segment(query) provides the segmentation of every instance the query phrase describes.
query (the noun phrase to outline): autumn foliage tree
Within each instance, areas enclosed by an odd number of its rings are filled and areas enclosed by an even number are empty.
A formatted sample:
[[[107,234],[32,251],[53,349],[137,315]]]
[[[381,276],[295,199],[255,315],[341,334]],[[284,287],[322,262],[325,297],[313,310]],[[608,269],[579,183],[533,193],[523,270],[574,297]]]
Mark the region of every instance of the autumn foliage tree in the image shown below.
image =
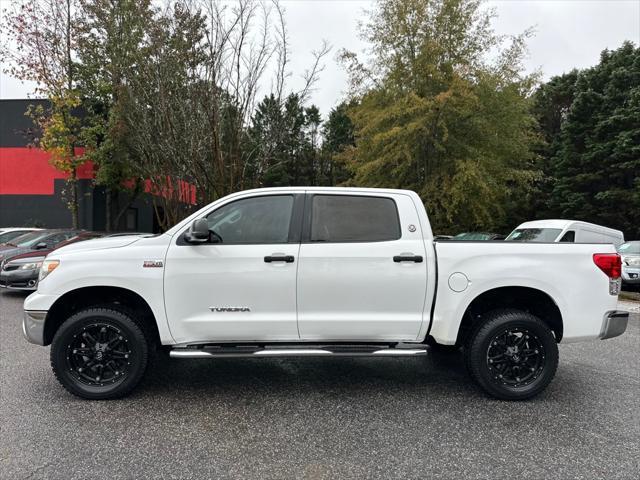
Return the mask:
[[[358,103],[348,111],[355,127],[356,146],[347,151],[347,163],[353,174],[350,184],[362,186],[408,188],[416,191],[423,197],[437,232],[456,232],[460,229],[499,228],[504,226],[511,195],[526,188],[533,177],[531,143],[534,123],[527,98],[534,84],[534,78],[521,74],[526,34],[508,39],[496,35],[491,28],[492,12],[483,8],[481,0],[380,0],[362,29],[362,36],[371,46],[372,57],[362,63],[354,53],[342,52],[342,58],[351,74],[354,96]],[[492,61],[486,54],[490,51],[498,52]]]
[[[131,143],[131,132],[126,121],[126,90],[138,73],[138,68],[142,60],[142,44],[153,24],[155,13],[148,0],[80,0],[81,12],[77,27],[79,32],[77,73],[79,85],[82,92],[86,127],[85,146],[91,151],[91,159],[96,167],[96,184],[105,188],[105,227],[107,231],[118,227],[120,219],[130,205],[142,193],[144,185],[138,166],[139,160]]]
[[[32,108],[27,112],[39,128],[40,134],[35,140],[36,145],[51,155],[50,164],[67,175],[67,187],[63,193],[71,214],[72,226],[78,228],[78,191],[77,168],[87,160],[77,147],[82,146],[83,126],[80,110],[82,99],[78,89],[75,62],[77,55],[78,34],[77,25],[78,0],[42,0],[37,2],[15,2],[5,11],[1,28],[7,37],[6,41],[0,48],[0,55],[5,73],[24,81],[34,81],[37,85],[36,94],[47,98],[50,105],[46,108],[41,106]]]

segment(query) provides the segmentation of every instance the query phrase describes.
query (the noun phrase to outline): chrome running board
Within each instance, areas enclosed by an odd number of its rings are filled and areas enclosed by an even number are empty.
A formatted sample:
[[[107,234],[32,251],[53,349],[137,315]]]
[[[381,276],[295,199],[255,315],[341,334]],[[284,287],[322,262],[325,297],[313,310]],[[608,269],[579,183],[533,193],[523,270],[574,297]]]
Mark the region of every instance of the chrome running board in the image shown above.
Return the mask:
[[[340,356],[386,356],[414,356],[427,354],[427,348],[369,348],[355,347],[351,349],[344,346],[313,348],[286,348],[269,346],[271,347],[217,347],[193,348],[187,347],[175,348],[170,351],[170,358],[209,358],[286,357]]]

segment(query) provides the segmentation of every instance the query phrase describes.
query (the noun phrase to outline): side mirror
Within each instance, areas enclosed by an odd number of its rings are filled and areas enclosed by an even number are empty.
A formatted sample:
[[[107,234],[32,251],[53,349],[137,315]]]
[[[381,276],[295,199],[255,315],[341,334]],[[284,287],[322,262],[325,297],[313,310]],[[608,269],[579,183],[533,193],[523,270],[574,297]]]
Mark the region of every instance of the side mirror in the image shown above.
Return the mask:
[[[190,228],[185,234],[184,238],[186,242],[193,243],[205,243],[209,240],[210,232],[208,227],[208,223],[207,219],[202,218],[194,220]]]
[[[48,246],[46,242],[40,242],[35,245],[34,249],[39,250],[48,248]]]

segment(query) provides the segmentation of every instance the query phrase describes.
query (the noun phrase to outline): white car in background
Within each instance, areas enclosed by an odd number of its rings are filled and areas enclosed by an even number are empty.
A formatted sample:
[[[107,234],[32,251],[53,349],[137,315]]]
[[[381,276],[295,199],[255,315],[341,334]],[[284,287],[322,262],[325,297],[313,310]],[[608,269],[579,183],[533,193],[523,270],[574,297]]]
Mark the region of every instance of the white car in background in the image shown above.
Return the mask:
[[[640,241],[630,241],[618,247],[618,251],[622,258],[622,280],[624,285],[640,286]]]
[[[581,221],[567,220],[540,220],[521,223],[506,239],[506,241],[534,242],[543,243],[591,243],[612,244],[617,247],[624,243],[624,235],[621,231],[595,224]]]

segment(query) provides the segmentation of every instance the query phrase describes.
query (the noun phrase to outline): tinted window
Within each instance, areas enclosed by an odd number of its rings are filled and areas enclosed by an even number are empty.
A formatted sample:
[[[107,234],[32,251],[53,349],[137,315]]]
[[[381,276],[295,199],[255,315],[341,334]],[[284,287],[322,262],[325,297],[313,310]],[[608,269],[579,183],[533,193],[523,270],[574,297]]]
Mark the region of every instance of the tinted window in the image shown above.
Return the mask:
[[[9,243],[11,243],[20,247],[29,247],[36,244],[39,240],[44,238],[50,234],[47,232],[43,232],[37,231],[39,232],[28,233],[16,238]]]
[[[575,242],[575,231],[567,231],[560,240],[560,242],[571,243]]]
[[[486,241],[491,240],[494,235],[495,234],[487,233],[465,232],[466,233],[461,233],[454,236],[452,240],[469,240]]]
[[[366,242],[396,240],[401,236],[397,210],[394,200],[387,198],[359,196],[333,195],[314,195],[312,204],[310,240],[316,242]]]
[[[60,243],[77,235],[77,232],[71,231],[61,232],[41,240],[42,242],[46,243],[49,248],[51,248],[56,245]],[[41,242],[39,240],[36,244]]]
[[[557,236],[561,233],[562,229],[542,228],[527,228],[523,229],[516,229],[505,239],[508,241],[533,242],[554,242]]]
[[[224,244],[268,244],[287,243],[289,235],[289,230],[293,205],[293,195],[279,195],[277,196],[268,196],[256,197],[235,201],[216,210],[207,217],[209,228],[219,236]]]
[[[640,255],[640,242],[629,242],[622,245],[618,248],[618,252],[626,254]]]
[[[8,232],[0,233],[0,244],[2,243],[9,242],[26,233],[23,231],[12,231]]]

